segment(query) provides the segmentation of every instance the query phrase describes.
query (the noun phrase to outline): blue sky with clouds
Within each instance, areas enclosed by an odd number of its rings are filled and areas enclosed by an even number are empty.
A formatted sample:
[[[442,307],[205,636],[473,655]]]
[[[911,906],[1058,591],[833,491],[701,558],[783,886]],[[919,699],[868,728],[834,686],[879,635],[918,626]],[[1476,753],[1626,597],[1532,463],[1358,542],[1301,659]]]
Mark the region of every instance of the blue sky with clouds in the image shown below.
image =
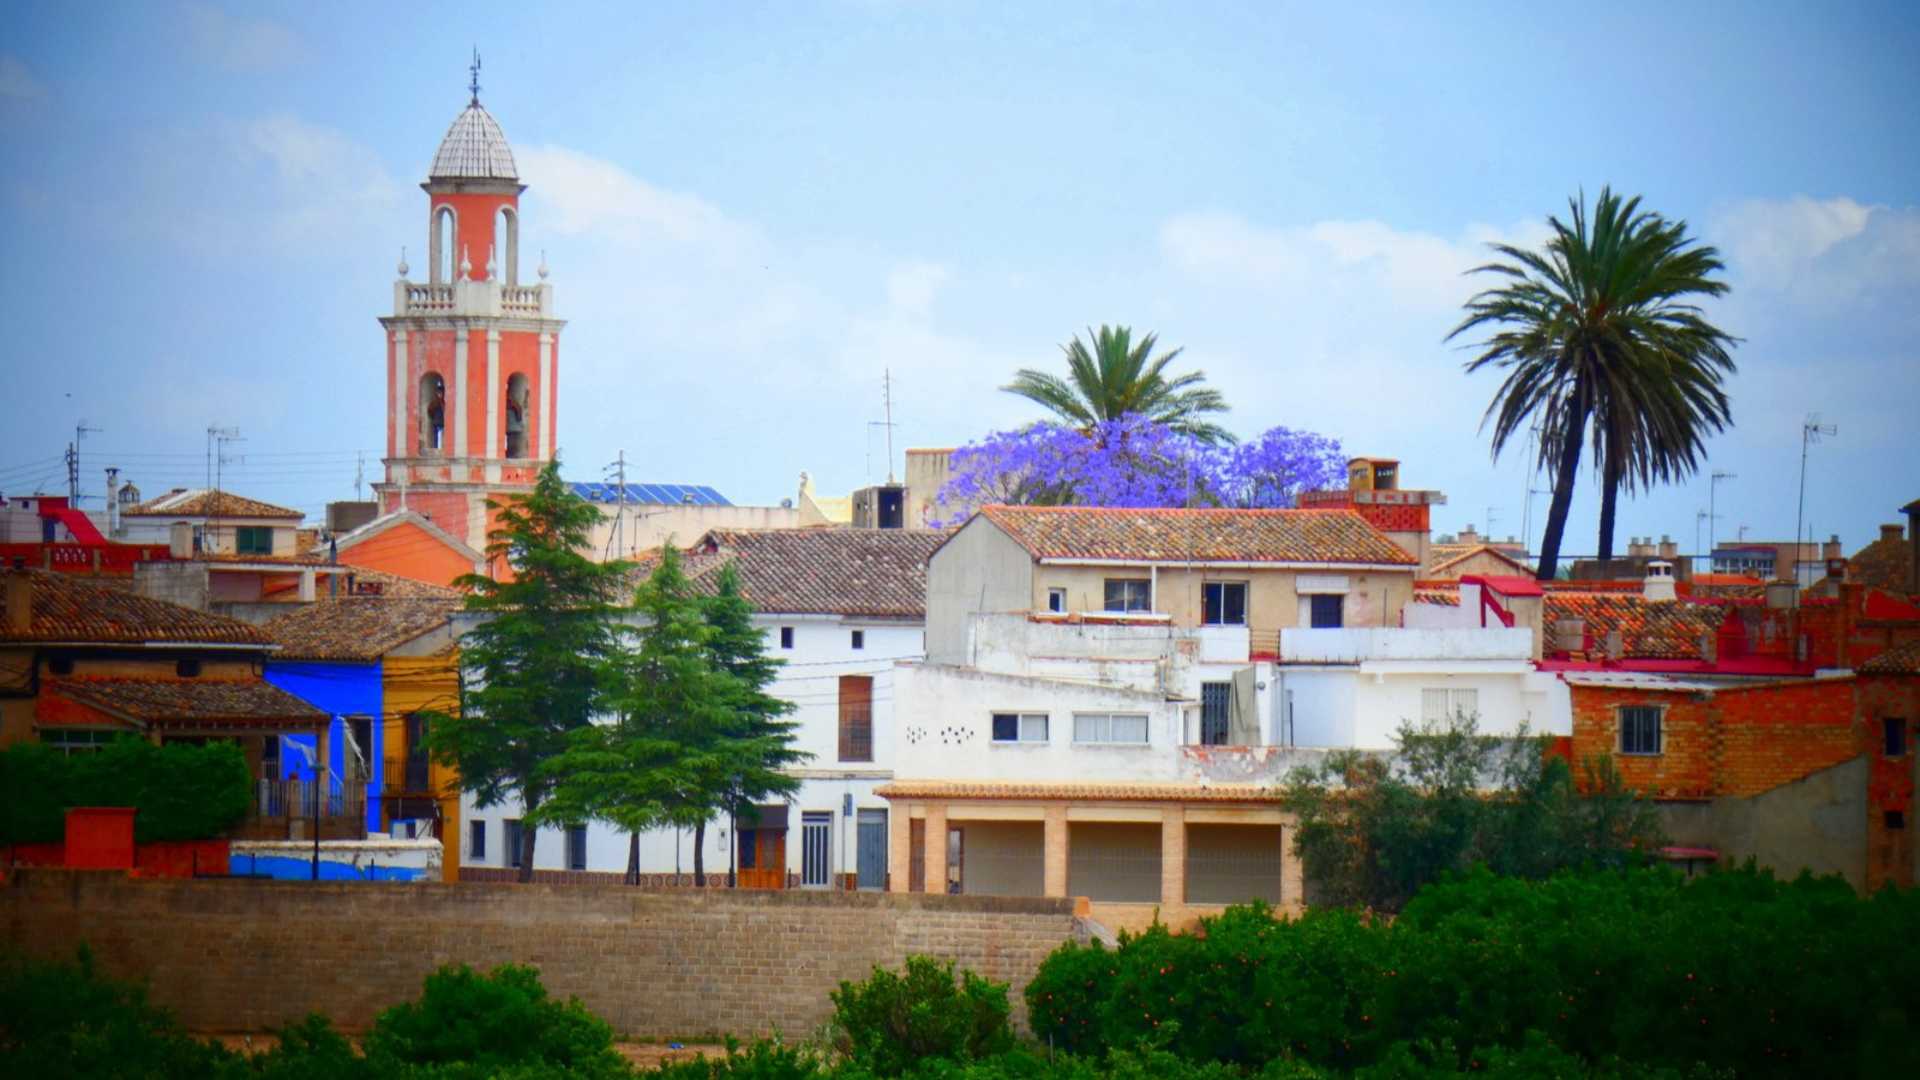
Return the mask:
[[[1812,450],[1806,518],[1856,548],[1920,490],[1920,64],[1920,12],[1908,5],[1527,5],[1335,12],[1330,6],[852,2],[701,5],[233,5],[157,2],[128,5],[16,4],[0,41],[0,295],[11,324],[0,492],[61,480],[58,456],[83,417],[86,489],[113,463],[148,491],[202,481],[208,424],[241,428],[227,487],[310,510],[351,494],[357,449],[374,475],[383,445],[383,314],[402,244],[423,274],[426,162],[464,99],[468,47],[484,53],[483,99],[511,138],[526,183],[521,242],[530,262],[545,250],[563,317],[560,442],[571,475],[590,479],[623,448],[638,478],[714,484],[737,502],[777,502],[807,469],[825,491],[845,491],[885,472],[876,421],[882,370],[892,369],[901,445],[953,445],[1032,417],[1031,407],[994,389],[1018,366],[1054,366],[1061,341],[1099,321],[1155,330],[1226,392],[1243,435],[1281,423],[1338,435],[1352,452],[1402,457],[1404,482],[1448,493],[1436,525],[1520,531],[1529,481],[1521,458],[1492,463],[1477,425],[1495,380],[1461,375],[1462,352],[1444,343],[1487,239],[1533,240],[1574,190],[1610,183],[1687,222],[1725,253],[1734,292],[1711,313],[1744,341],[1731,387],[1737,427],[1712,443],[1712,467],[1739,474],[1720,486],[1720,534],[1791,535],[1803,414],[1817,410],[1840,434]],[[1619,534],[1670,534],[1692,549],[1705,478],[1626,502]],[[1584,476],[1568,533],[1572,552],[1591,551],[1598,497]]]

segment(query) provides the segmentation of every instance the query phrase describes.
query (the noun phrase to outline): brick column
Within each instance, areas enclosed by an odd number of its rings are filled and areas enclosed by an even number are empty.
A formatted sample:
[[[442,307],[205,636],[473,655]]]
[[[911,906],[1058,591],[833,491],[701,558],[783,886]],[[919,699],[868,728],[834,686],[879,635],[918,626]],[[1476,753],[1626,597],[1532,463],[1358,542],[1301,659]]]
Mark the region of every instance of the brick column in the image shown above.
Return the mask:
[[[945,894],[947,887],[947,808],[945,803],[929,803],[925,814],[924,866],[926,893]]]
[[[1060,804],[1045,808],[1043,857],[1044,877],[1043,895],[1047,897],[1064,897],[1068,895],[1069,879],[1069,835],[1066,805]]]
[[[1186,882],[1186,829],[1183,806],[1173,805],[1163,809],[1161,852],[1161,903],[1164,908],[1184,905]]]
[[[1303,863],[1294,849],[1294,824],[1288,823],[1282,829],[1280,909],[1297,914],[1304,911],[1304,878]]]
[[[904,893],[910,890],[912,852],[911,847],[912,808],[904,802],[891,807],[889,814],[888,853],[889,867],[888,892]]]

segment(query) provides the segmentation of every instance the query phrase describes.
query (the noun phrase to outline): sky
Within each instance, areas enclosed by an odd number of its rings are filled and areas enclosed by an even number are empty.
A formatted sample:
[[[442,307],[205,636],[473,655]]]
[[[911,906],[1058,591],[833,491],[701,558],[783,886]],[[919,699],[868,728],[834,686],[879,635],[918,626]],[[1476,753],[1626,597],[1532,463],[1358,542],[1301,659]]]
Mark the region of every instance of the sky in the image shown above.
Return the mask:
[[[1479,423],[1498,380],[1461,371],[1470,353],[1448,338],[1491,240],[1536,244],[1571,196],[1613,184],[1721,250],[1731,291],[1707,313],[1738,338],[1730,430],[1712,439],[1701,476],[1622,500],[1617,536],[1671,535],[1687,553],[1703,549],[1712,471],[1718,537],[1785,538],[1794,534],[1805,418],[1835,427],[1806,457],[1805,528],[1856,551],[1920,489],[1920,9],[1910,5],[1574,5],[992,4],[879,0],[764,4],[58,4],[14,3],[0,36],[0,299],[11,328],[1,383],[0,492],[65,489],[62,454],[83,421],[81,484],[97,508],[108,464],[149,493],[205,483],[209,426],[235,429],[222,486],[318,515],[378,476],[385,412],[383,331],[401,250],[425,277],[427,162],[466,98],[470,49],[482,53],[481,98],[511,140],[522,178],[522,276],[544,253],[562,318],[558,443],[570,479],[595,479],[623,451],[632,481],[710,484],[741,505],[792,498],[803,470],[828,494],[885,478],[882,377],[891,373],[896,448],[955,446],[1038,417],[1033,405],[998,390],[1019,367],[1061,368],[1060,345],[1104,322],[1156,333],[1233,403],[1226,425],[1246,438],[1278,424],[1337,436],[1350,453],[1400,458],[1403,486],[1443,490],[1434,527],[1540,537],[1548,499],[1518,446],[1495,462]],[[1563,550],[1594,551],[1598,489],[1583,469]]]

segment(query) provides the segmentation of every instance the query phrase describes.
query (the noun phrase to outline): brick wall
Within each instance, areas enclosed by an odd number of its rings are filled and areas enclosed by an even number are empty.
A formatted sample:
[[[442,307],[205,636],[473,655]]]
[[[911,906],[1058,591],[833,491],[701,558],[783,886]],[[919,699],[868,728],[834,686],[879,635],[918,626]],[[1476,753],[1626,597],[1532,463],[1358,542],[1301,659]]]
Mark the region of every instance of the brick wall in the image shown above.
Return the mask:
[[[1609,755],[1628,787],[1668,798],[1704,798],[1714,794],[1714,737],[1709,697],[1688,691],[1588,687],[1576,685],[1569,688],[1572,711],[1571,751],[1575,762]],[[1619,709],[1624,706],[1654,706],[1662,708],[1662,754],[1650,756],[1620,754]]]
[[[1016,1016],[1025,1022],[1020,992],[1041,960],[1060,943],[1085,933],[1068,900],[797,892],[651,891],[603,886],[517,885],[365,885],[232,880],[138,881],[116,873],[27,870],[0,886],[0,920],[10,944],[40,958],[69,958],[84,940],[110,975],[149,979],[153,997],[195,1030],[257,1030],[321,1010],[346,1029],[364,1029],[382,1007],[418,996],[423,976],[444,962],[533,964],[556,996],[576,995],[624,1035],[811,1033],[831,1016],[828,993],[842,979],[861,978],[876,964],[898,967],[909,953],[933,954],[1012,985]]]

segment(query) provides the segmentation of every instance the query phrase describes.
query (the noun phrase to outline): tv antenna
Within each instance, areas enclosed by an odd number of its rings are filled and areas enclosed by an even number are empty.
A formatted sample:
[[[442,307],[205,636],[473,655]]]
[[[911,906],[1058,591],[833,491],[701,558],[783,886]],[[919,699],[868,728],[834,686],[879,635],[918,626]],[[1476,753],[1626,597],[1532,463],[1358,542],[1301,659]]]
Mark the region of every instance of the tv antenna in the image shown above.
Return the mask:
[[[1717,546],[1717,484],[1723,480],[1737,479],[1737,474],[1731,472],[1715,470],[1710,475],[1710,504],[1708,513],[1709,559],[1709,572],[1712,567],[1712,549]]]
[[[1837,425],[1823,424],[1819,413],[1809,413],[1802,425],[1802,454],[1800,468],[1799,495],[1794,546],[1795,554],[1793,574],[1797,585],[1799,578],[1800,546],[1804,521],[1805,480],[1809,447],[1824,437],[1837,436]]]
[[[89,427],[83,418],[75,426],[75,439],[70,443],[65,456],[65,462],[67,467],[70,505],[77,508],[81,499],[79,484],[79,445],[87,433],[100,433],[103,429]]]
[[[891,485],[897,481],[893,468],[893,430],[896,425],[892,419],[890,369],[883,369],[883,403],[885,419],[881,421],[868,421],[869,429],[876,426],[884,428],[886,437],[887,471],[886,484]],[[870,456],[868,470],[871,476]]]

